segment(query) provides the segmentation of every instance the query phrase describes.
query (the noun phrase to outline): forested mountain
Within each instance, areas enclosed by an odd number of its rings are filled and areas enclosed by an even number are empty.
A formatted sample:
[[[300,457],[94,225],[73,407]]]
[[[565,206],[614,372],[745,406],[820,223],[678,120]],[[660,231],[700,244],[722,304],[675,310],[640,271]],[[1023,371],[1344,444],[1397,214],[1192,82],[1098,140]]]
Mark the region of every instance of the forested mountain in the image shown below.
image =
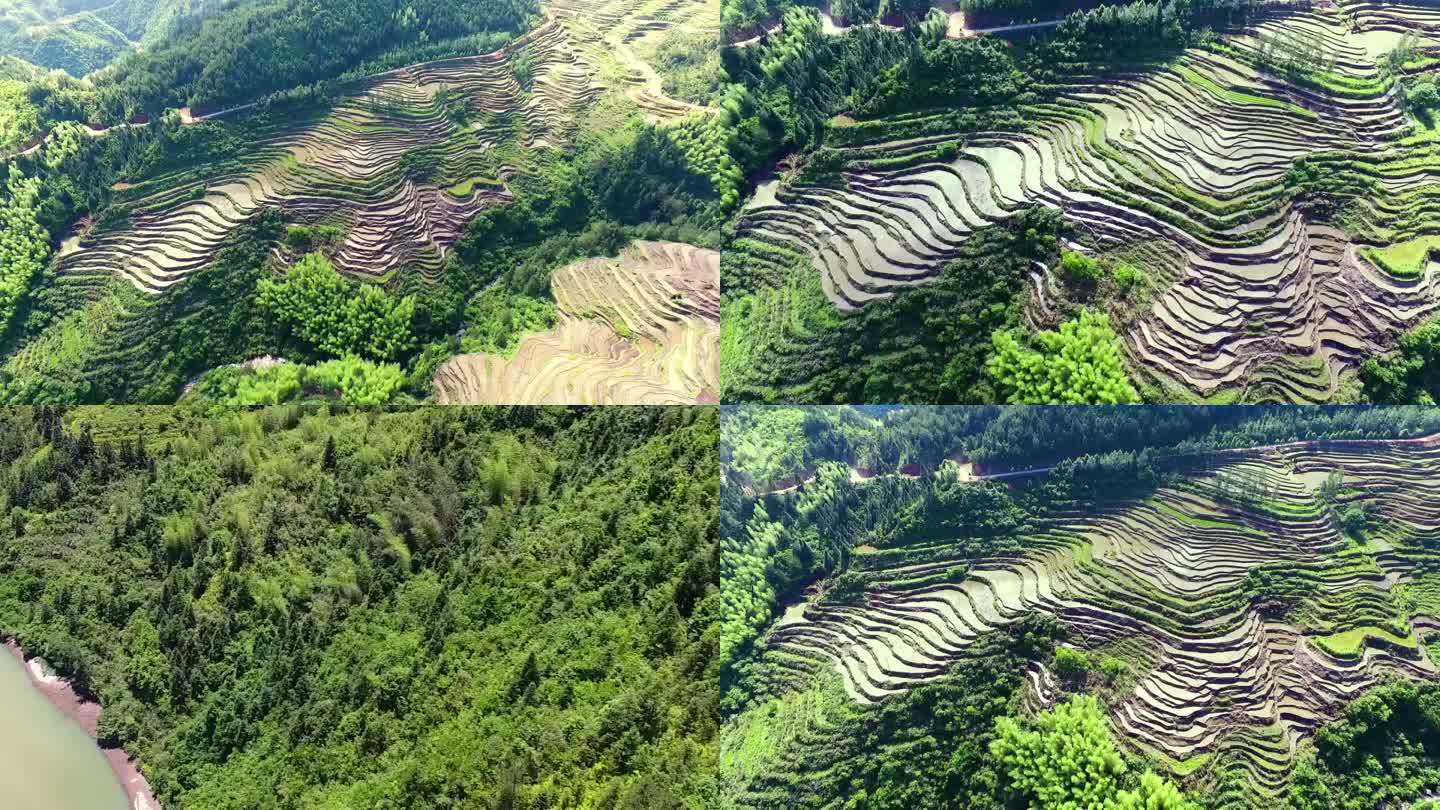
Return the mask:
[[[868,424],[846,409],[734,407],[725,413],[722,440],[721,808],[1145,808],[1157,810],[1408,807],[1432,788],[1440,759],[1431,704],[1440,675],[1440,545],[1434,530],[1440,418],[1428,408],[908,408]],[[984,480],[965,464],[881,471],[857,469],[836,454],[884,444],[892,430],[913,453],[959,446],[1011,464],[1046,463],[1042,469]],[[790,463],[812,463],[813,477],[764,492],[732,467],[767,443]]]
[[[532,0],[469,0],[443,3],[376,0],[354,3],[316,2],[312,0],[246,0],[225,4],[200,0],[116,0],[108,3],[43,0],[8,0],[0,9],[0,54],[19,57],[42,67],[64,70],[76,79],[113,64],[115,68],[93,78],[97,92],[79,91],[85,103],[82,120],[115,124],[142,113],[155,114],[167,107],[216,107],[331,78],[383,54],[408,62],[399,54],[481,32],[518,32],[530,26],[540,7]]]
[[[92,13],[85,12],[57,20],[23,28],[14,32],[0,44],[0,51],[42,67],[63,70],[74,76],[83,76],[104,67],[129,50],[130,44],[125,35]]]
[[[210,0],[6,0],[0,3],[0,55],[22,58],[43,68],[62,70],[77,78],[101,69],[140,46],[159,42],[196,24],[204,13],[220,9],[221,3]]]
[[[366,61],[392,53],[397,65],[420,60],[398,54],[477,33],[519,32],[529,28],[540,7],[534,0],[359,0],[345,3],[311,0],[247,0],[224,14],[205,18],[192,30],[169,37],[163,43],[123,61],[97,80],[98,108],[102,121],[126,120],[137,113],[157,113],[168,107],[218,108],[336,76]]]
[[[493,807],[701,808],[714,806],[718,678],[715,409],[420,409],[389,412],[289,405],[253,411],[130,408],[9,410],[0,415],[0,491],[9,518],[0,529],[0,631],[45,657],[102,701],[101,735],[135,753],[166,808]]]

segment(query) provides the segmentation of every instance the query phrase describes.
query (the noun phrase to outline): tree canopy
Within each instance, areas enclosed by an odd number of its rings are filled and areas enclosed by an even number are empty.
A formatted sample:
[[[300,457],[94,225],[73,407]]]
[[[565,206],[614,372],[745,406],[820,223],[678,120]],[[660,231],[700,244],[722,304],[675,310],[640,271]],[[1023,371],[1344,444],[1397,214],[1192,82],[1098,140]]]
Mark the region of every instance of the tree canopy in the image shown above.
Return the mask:
[[[1028,345],[1012,331],[997,332],[993,338],[995,350],[986,368],[1010,403],[1119,404],[1139,403],[1140,398],[1129,378],[1118,343],[1118,338],[1105,314],[1084,309],[1076,319],[1062,323],[1058,331],[1043,331],[1032,335]]]
[[[1175,786],[1149,770],[1142,774],[1134,788],[1125,788],[1129,768],[1110,736],[1100,703],[1093,696],[1079,695],[1025,722],[1008,716],[997,719],[995,739],[990,744],[990,753],[998,759],[1007,777],[1007,789],[1024,797],[1028,806],[1041,810],[1194,810]]]
[[[170,408],[11,409],[0,414],[0,494],[9,518],[0,525],[0,635],[15,637],[102,700],[101,737],[134,752],[165,806],[223,808],[401,807],[428,810],[459,807],[699,808],[713,806],[718,694],[715,410],[677,408],[351,410],[308,403],[253,410]]]

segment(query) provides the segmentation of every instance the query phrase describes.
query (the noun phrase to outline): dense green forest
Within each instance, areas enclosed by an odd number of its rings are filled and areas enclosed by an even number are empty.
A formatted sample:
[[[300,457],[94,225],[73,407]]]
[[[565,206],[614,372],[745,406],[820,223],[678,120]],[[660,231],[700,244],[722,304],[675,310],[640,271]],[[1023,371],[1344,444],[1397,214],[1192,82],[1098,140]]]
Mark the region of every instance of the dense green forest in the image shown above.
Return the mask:
[[[1290,799],[1297,810],[1368,810],[1383,802],[1404,802],[1430,791],[1440,778],[1440,684],[1430,683],[1414,684],[1397,682],[1380,687],[1348,704],[1340,718],[1321,729],[1312,755],[1299,766]],[[1423,810],[1424,802],[1410,805]]]
[[[228,13],[203,20],[195,30],[173,36],[163,45],[121,61],[97,83],[97,104],[102,120],[123,120],[137,113],[156,113],[167,107],[186,106],[210,108],[251,101],[266,94],[334,77],[373,59],[388,58],[400,65],[421,60],[413,57],[425,46],[484,32],[518,33],[528,27],[540,8],[533,0],[470,0],[422,1],[372,0],[339,4],[312,0],[251,0]]]
[[[129,50],[130,44],[124,34],[89,11],[17,30],[0,39],[0,53],[24,60],[37,66],[62,70],[73,76],[83,76],[104,67]]]
[[[718,553],[715,538],[717,417],[714,409],[429,409],[384,411],[289,405],[250,411],[184,408],[16,409],[4,412],[0,435],[5,522],[0,532],[0,631],[51,661],[102,701],[101,735],[136,754],[166,808],[473,807],[701,808],[714,806],[717,719]]]
[[[321,0],[246,0],[211,14],[186,13],[186,4],[160,4],[127,10],[117,2],[113,24],[88,11],[46,26],[44,34],[29,32],[0,51],[46,67],[62,68],[77,78],[103,67],[110,68],[83,84],[64,76],[47,76],[30,90],[30,100],[47,124],[70,119],[105,126],[176,107],[212,109],[256,101],[270,94],[332,80],[361,67],[395,66],[468,51],[483,41],[491,47],[531,26],[540,9],[533,0],[466,0],[462,2],[399,2],[395,0],[338,3]],[[132,52],[117,23],[132,32],[142,28],[150,34],[144,49]]]
[[[1392,435],[1421,435],[1437,427],[1426,409],[1331,406],[1300,409],[1283,406],[1148,406],[1144,408],[975,406],[898,406],[876,415],[858,407],[734,406],[725,408],[721,459],[731,480],[763,490],[800,477],[826,460],[874,472],[937,469],[948,457],[973,462],[985,470],[997,472],[1050,465],[1062,459],[1146,450],[1184,455],[1210,448],[1257,446],[1316,438],[1360,439]]]
[[[1374,444],[1265,450],[1286,442],[1415,438],[1440,434],[1440,419],[1428,408],[1160,407],[1133,408],[987,407],[860,409],[730,406],[722,414],[721,794],[723,807],[976,808],[1374,808],[1377,801],[1409,802],[1433,785],[1440,754],[1435,742],[1432,633],[1408,618],[1433,616],[1437,545],[1425,519],[1402,507],[1382,508],[1398,486],[1422,486],[1434,473],[1433,451]],[[1241,721],[1179,759],[1144,731],[1147,699],[1126,698],[1163,654],[1140,626],[1156,622],[1182,648],[1203,624],[1255,612],[1305,628],[1307,642],[1342,659],[1336,678],[1357,678],[1354,623],[1387,622],[1403,663],[1367,670],[1369,694],[1331,709],[1333,719],[1289,754],[1260,721]],[[1233,670],[1221,666],[1207,686],[1177,697],[1152,684],[1193,729],[1203,714],[1240,708]],[[1342,540],[1284,563],[1251,548],[1269,533],[1293,555],[1291,533],[1318,519]],[[1197,594],[1166,592],[1163,577],[1227,566],[1238,556],[1258,567],[1222,586],[1195,572]],[[979,482],[943,460],[956,451],[1001,469],[1045,465],[1043,474]],[[1226,648],[1245,679],[1262,676],[1246,636],[1201,644],[1202,658]],[[1348,580],[1387,556],[1400,585],[1393,589]],[[1150,555],[1156,541],[1196,556],[1194,563],[1167,564]],[[1330,470],[1313,494],[1281,479]],[[1183,681],[1195,686],[1208,660],[1189,660]],[[1256,776],[1249,758],[1266,759],[1275,776]],[[1151,583],[1142,571],[1157,564],[1172,572]],[[1036,599],[1040,611],[1016,613]]]

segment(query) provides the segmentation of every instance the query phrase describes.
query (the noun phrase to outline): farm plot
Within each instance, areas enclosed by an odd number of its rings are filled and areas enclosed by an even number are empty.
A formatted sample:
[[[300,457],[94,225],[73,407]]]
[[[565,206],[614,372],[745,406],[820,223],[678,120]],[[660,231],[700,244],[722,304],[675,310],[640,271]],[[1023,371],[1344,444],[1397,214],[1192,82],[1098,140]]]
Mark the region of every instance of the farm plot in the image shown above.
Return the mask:
[[[617,258],[583,259],[556,272],[551,280],[560,322],[552,329],[523,337],[514,355],[466,354],[452,358],[437,370],[434,385],[438,401],[447,404],[504,403],[545,404],[676,404],[719,401],[719,253],[679,243],[636,241]]]
[[[584,0],[551,0],[546,9],[565,25],[580,59],[607,77],[614,77],[615,85],[624,87],[628,96],[654,121],[673,121],[706,109],[694,104],[668,96],[655,69],[642,55],[659,39],[672,31],[711,37],[719,47],[719,0],[617,0],[597,6]]]
[[[143,290],[157,293],[179,282],[210,261],[237,227],[268,206],[281,209],[288,220],[302,223],[337,222],[346,232],[334,258],[342,270],[379,276],[407,263],[433,273],[470,218],[484,206],[508,197],[498,180],[457,196],[446,191],[440,175],[461,172],[491,141],[482,130],[455,122],[436,100],[442,89],[456,94],[476,116],[516,112],[523,116],[533,142],[561,143],[569,110],[600,91],[576,66],[559,26],[551,22],[499,53],[415,66],[375,79],[321,120],[291,131],[282,127],[261,137],[252,152],[231,161],[238,169],[175,185],[168,174],[152,178],[123,192],[116,202],[128,212],[128,226],[66,241],[56,263],[62,275],[107,277],[117,272]],[[511,72],[509,62],[523,50],[538,64],[535,93],[528,99]],[[429,149],[443,168],[430,183],[401,167],[404,156]]]
[[[886,131],[940,131],[948,113],[906,113],[887,120],[891,127],[835,122],[831,131],[843,159],[838,181],[827,187],[775,181],[763,186],[742,213],[736,246],[756,265],[774,264],[776,255],[803,254],[820,277],[824,295],[843,313],[935,278],[974,232],[1032,204],[1061,209],[1076,228],[1080,249],[1098,252],[1143,249],[1163,255],[1170,271],[1156,274],[1164,284],[1139,314],[1121,319],[1131,372],[1154,389],[1183,398],[1235,398],[1316,401],[1334,397],[1348,371],[1394,345],[1400,333],[1436,312],[1440,294],[1434,272],[1397,276],[1366,258],[1365,250],[1413,239],[1434,229],[1437,160],[1433,141],[1416,139],[1394,76],[1381,66],[1404,34],[1413,34],[1422,54],[1434,48],[1434,9],[1350,3],[1272,13],[1245,31],[1235,32],[1151,71],[1071,80],[1048,102],[1023,108],[1024,131],[986,131],[884,140]],[[1325,170],[1358,172],[1361,198],[1344,221],[1311,215],[1291,172],[1302,157]],[[1320,61],[1299,72],[1273,66],[1276,43],[1314,43]],[[1037,273],[1026,320],[1053,327],[1050,281]]]
[[[797,681],[834,671],[854,707],[869,705],[939,678],[981,634],[1038,612],[1055,616],[1066,628],[1070,645],[1125,661],[1135,678],[1108,701],[1110,723],[1125,745],[1158,761],[1180,779],[1241,775],[1248,793],[1273,797],[1286,788],[1298,745],[1353,697],[1387,677],[1440,678],[1424,647],[1437,625],[1435,554],[1427,549],[1439,529],[1440,443],[1432,440],[1318,442],[1228,453],[1145,499],[1062,515],[1025,542],[1025,553],[972,561],[962,581],[936,581],[956,561],[942,540],[895,555],[860,548],[850,568],[870,578],[862,601],[844,605],[813,598],[789,608],[764,639],[766,657],[779,669],[793,668]],[[1030,668],[1028,698],[1039,707],[1064,699],[1057,674],[1037,663]],[[1364,530],[1337,516],[1357,507],[1368,515]],[[1266,586],[1281,577],[1289,589]]]
[[[145,292],[158,293],[180,283],[209,262],[241,226],[265,208],[278,208],[289,224],[325,224],[344,232],[332,258],[346,272],[380,278],[404,268],[433,279],[469,221],[483,208],[509,200],[505,180],[526,169],[523,157],[500,147],[516,141],[522,150],[568,150],[576,135],[578,113],[621,81],[599,56],[612,40],[623,43],[692,18],[698,4],[677,0],[661,5],[601,3],[554,11],[541,26],[496,53],[412,65],[358,82],[353,92],[316,121],[264,125],[244,154],[229,156],[214,172],[176,171],[145,179],[118,191],[111,224],[66,240],[57,255],[56,269],[70,284],[97,289],[117,273]],[[656,80],[631,96],[654,120],[677,120],[699,109],[663,97]],[[620,50],[636,72],[644,70],[632,52]]]

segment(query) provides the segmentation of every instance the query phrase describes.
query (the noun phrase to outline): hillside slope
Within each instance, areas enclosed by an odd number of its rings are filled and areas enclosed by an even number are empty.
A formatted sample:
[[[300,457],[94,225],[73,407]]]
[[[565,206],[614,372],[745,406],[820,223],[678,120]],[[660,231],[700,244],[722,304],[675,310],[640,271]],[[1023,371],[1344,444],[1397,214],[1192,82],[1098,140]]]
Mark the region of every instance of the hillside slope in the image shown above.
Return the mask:
[[[887,321],[906,309],[941,305],[940,294],[916,291],[971,269],[967,243],[999,226],[1019,231],[1020,215],[1035,206],[1062,211],[1068,228],[1021,273],[994,274],[1013,316],[990,323],[990,330],[1051,331],[1085,307],[1107,310],[1131,375],[1150,401],[1324,401],[1359,397],[1356,375],[1365,360],[1394,349],[1404,333],[1437,314],[1434,264],[1375,256],[1421,249],[1434,225],[1428,202],[1434,192],[1434,141],[1429,112],[1409,101],[1411,90],[1432,83],[1437,26],[1433,7],[1345,2],[1333,4],[1187,4],[1158,35],[1149,7],[1078,17],[1022,48],[986,40],[947,40],[932,20],[921,33],[850,32],[833,48],[854,94],[833,103],[821,149],[790,161],[799,169],[765,176],[739,217],[727,287],[756,294],[749,306],[769,308],[748,331],[766,337],[754,361],[737,364],[736,397],[757,400],[785,390],[803,399],[823,398],[833,384],[818,373],[745,376],[744,368],[790,367],[836,329],[787,327],[786,321],[823,325],[811,312],[822,295],[840,324],[878,306],[870,321]],[[930,385],[925,397],[975,401],[996,395],[972,383],[957,391]],[[981,77],[968,90],[945,83],[947,59]],[[776,39],[754,48],[766,54],[745,64],[786,59]],[[974,338],[985,355],[990,336],[982,323]],[[1099,261],[1063,263],[1070,252]],[[938,381],[944,366],[925,371]]]
[[[1346,747],[1326,725],[1352,723],[1366,711],[1360,697],[1390,681],[1440,684],[1432,643],[1440,636],[1440,552],[1431,489],[1440,455],[1434,419],[1402,426],[1415,415],[1378,411],[1366,434],[1393,418],[1391,437],[1282,441],[1226,450],[1224,444],[1278,417],[1258,415],[1177,451],[1146,447],[1047,463],[1033,474],[987,480],[969,465],[947,460],[927,470],[878,474],[821,461],[812,480],[762,496],[727,482],[722,516],[727,624],[721,647],[727,666],[721,784],[731,807],[795,803],[838,808],[861,786],[873,797],[944,793],[943,807],[999,807],[1010,786],[1002,775],[945,765],[963,746],[964,722],[988,745],[1000,716],[1035,717],[1082,693],[1098,697],[1110,732],[1126,758],[1171,779],[1206,808],[1313,807],[1286,802],[1311,779],[1315,753]],[[1334,783],[1359,796],[1370,790],[1413,799],[1424,783],[1409,780],[1400,761],[1382,775],[1356,762],[1331,759]],[[908,783],[889,769],[909,756],[931,763]],[[993,682],[956,692],[971,668],[995,669]],[[740,633],[743,621],[759,627],[753,649]],[[1311,437],[1341,427],[1314,422]],[[1440,764],[1428,749],[1416,768]]]
[[[135,753],[166,809],[227,808],[585,806],[698,808],[712,806],[716,724],[715,412],[689,409],[329,411],[292,406],[241,412],[119,408],[6,412],[0,431],[8,522],[0,538],[0,634],[12,635],[99,695],[101,736]]]
[[[510,329],[510,322],[482,323],[490,297],[514,295],[554,307],[550,273],[581,258],[614,256],[632,241],[714,245],[719,205],[713,173],[723,145],[714,137],[719,68],[705,48],[717,27],[706,2],[652,2],[556,7],[534,17],[535,27],[517,36],[504,27],[448,40],[400,45],[365,62],[364,69],[222,110],[193,108],[102,129],[63,121],[5,166],[5,176],[21,184],[7,195],[59,244],[39,271],[16,271],[18,293],[0,312],[8,355],[0,374],[0,395],[10,401],[174,401],[212,371],[232,376],[255,358],[282,357],[294,364],[258,381],[256,396],[220,395],[230,404],[253,404],[315,393],[313,387],[279,385],[273,378],[332,361],[365,361],[364,374],[385,380],[380,393],[351,402],[430,397],[436,368],[465,351],[464,333]],[[304,261],[322,261],[340,271],[340,308],[368,294],[393,313],[399,337],[384,352],[297,336],[312,323],[332,323],[333,312],[266,312],[257,291]],[[645,402],[694,401],[715,388],[715,336],[705,326],[663,341],[682,355],[659,366],[680,368],[676,395],[662,381]],[[89,90],[66,87],[62,97],[110,100],[150,62],[130,59]],[[220,54],[200,75],[239,81]],[[342,332],[373,335],[374,327],[348,323],[340,313]],[[11,140],[29,138],[36,118],[30,116]],[[240,24],[223,14],[215,26]],[[579,336],[588,345],[607,338]]]

